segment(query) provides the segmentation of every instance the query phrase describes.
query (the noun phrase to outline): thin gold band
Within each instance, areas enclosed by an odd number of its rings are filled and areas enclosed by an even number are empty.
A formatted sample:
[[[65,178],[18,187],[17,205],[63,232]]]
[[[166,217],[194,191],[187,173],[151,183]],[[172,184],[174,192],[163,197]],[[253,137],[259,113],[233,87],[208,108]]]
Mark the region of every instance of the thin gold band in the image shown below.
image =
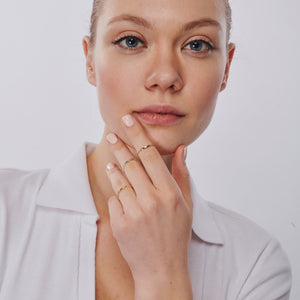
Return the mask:
[[[131,188],[130,187],[129,185],[125,185],[123,186],[122,186],[119,190],[117,194],[118,199],[119,197],[119,193],[120,195],[121,191],[127,188]]]
[[[127,160],[126,160],[123,165],[123,171],[125,171],[125,167],[127,163],[128,164],[130,162],[135,160],[135,158],[131,158]]]
[[[148,148],[154,146],[152,145],[145,145],[147,146],[143,146],[137,153],[138,156],[140,152]]]

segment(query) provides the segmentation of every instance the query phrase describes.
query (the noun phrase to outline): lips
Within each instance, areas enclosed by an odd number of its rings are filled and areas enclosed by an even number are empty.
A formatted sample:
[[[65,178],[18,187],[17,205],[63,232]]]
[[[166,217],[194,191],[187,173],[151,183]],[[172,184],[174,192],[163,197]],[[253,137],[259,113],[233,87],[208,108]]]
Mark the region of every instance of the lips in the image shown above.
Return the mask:
[[[169,126],[178,124],[182,119],[185,116],[184,113],[177,109],[171,106],[161,105],[151,105],[143,108],[139,110],[134,112],[139,119],[141,121],[149,125]]]
[[[167,105],[149,105],[137,111],[134,112],[139,113],[151,113],[162,114],[162,115],[166,114],[170,114],[178,116],[184,116],[184,113],[174,107]]]

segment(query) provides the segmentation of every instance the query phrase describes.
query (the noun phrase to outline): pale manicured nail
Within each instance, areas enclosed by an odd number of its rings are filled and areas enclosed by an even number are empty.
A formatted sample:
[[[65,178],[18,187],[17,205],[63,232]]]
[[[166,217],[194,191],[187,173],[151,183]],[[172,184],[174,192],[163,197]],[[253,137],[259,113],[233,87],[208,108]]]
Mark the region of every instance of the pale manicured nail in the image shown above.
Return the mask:
[[[124,124],[128,127],[132,127],[134,125],[134,121],[132,117],[130,115],[126,115],[122,117],[122,120]]]
[[[115,134],[111,133],[107,135],[106,138],[109,143],[114,144],[116,143],[118,139],[117,138]]]
[[[113,163],[109,163],[106,165],[106,169],[107,171],[111,171],[115,166]]]

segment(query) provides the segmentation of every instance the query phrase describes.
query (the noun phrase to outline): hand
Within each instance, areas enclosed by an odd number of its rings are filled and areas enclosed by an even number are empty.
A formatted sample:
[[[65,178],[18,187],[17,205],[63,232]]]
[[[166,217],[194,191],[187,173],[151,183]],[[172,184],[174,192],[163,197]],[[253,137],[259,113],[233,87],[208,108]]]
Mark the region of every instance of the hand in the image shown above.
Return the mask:
[[[191,238],[192,216],[192,202],[190,190],[189,173],[185,163],[184,152],[185,146],[179,146],[174,155],[172,163],[172,176],[156,147],[152,146],[139,152],[143,146],[151,144],[139,122],[132,116],[127,115],[124,120],[131,121],[132,126],[122,124],[129,140],[138,154],[136,158],[123,142],[113,134],[108,134],[109,145],[120,166],[123,166],[126,161],[130,160],[125,166],[123,171],[117,166],[113,164],[108,164],[107,173],[117,197],[113,195],[108,201],[112,231],[121,251],[131,270],[135,283],[139,282],[157,279],[162,280],[167,277],[171,280],[188,274],[188,250]]]

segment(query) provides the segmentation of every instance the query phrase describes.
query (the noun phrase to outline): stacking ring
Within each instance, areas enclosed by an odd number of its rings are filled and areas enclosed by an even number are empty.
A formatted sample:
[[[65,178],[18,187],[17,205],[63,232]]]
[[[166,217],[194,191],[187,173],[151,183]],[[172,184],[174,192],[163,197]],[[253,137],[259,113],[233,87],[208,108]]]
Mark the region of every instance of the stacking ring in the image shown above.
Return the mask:
[[[149,149],[147,148],[151,147],[155,145],[148,145],[141,147],[141,148],[137,153],[138,156],[139,154],[139,153],[146,149]]]
[[[127,188],[131,188],[130,187],[129,185],[125,185],[121,187],[117,193],[117,197],[119,198],[119,193],[120,195],[121,191]]]
[[[127,163],[128,164],[130,162],[135,160],[135,158],[131,158],[127,160],[126,160],[123,165],[123,171],[125,171],[125,167]]]

